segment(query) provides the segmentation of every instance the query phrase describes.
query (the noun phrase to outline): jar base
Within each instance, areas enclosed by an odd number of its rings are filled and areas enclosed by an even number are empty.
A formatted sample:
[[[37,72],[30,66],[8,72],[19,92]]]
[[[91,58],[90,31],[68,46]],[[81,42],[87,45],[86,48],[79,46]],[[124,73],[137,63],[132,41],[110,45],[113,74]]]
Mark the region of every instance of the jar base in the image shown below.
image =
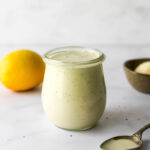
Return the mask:
[[[55,125],[56,127],[64,130],[73,131],[83,131],[88,130],[95,127],[97,125],[95,124],[90,126],[89,127],[77,129],[71,129],[65,128]]]

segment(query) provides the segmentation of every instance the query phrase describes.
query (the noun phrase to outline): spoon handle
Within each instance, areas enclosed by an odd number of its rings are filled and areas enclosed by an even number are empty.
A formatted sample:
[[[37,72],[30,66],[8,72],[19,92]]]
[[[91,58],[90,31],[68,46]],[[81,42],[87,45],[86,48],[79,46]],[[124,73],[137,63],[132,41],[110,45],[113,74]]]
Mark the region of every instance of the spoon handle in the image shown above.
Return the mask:
[[[142,136],[143,132],[149,128],[150,128],[150,123],[146,125],[140,129],[135,133],[132,135],[135,136],[140,139],[142,138]]]

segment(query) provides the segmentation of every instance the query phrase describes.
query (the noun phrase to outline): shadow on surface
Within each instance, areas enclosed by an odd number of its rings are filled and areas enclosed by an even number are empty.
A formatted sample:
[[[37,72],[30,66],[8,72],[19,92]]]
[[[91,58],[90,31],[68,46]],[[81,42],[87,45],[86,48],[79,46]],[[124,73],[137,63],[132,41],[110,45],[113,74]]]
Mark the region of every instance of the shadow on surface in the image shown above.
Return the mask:
[[[148,104],[145,108],[145,106],[140,106],[140,109],[139,107],[133,108],[124,109],[123,111],[119,109],[113,109],[110,111],[106,110],[103,116],[94,128],[91,128],[91,130],[94,134],[98,134],[102,133],[109,134],[109,132],[113,132],[116,131],[116,135],[121,134],[129,135],[132,134],[138,130],[140,128],[145,125],[145,124],[149,123],[148,120],[150,120],[150,117],[148,113],[145,113],[143,118],[143,113],[145,112],[139,111],[140,110],[148,111],[150,106]],[[131,133],[126,133],[125,129],[128,128],[129,128],[129,132],[131,129]],[[133,133],[132,132],[133,128],[134,129]],[[144,118],[147,118],[146,121]],[[120,129],[119,131],[117,130]],[[122,128],[122,132],[121,130]],[[142,123],[142,126],[141,125]]]
[[[41,93],[42,86],[41,85],[34,88],[28,90],[15,92],[15,93],[20,94],[34,94]]]
[[[143,143],[142,147],[138,150],[150,150],[150,140],[144,140]]]

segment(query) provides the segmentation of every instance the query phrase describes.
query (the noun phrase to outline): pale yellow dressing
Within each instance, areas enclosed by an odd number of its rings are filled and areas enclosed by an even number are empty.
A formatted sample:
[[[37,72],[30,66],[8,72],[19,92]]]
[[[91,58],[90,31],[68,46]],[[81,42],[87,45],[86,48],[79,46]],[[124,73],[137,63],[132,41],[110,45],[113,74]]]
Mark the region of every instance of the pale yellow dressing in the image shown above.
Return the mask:
[[[47,64],[46,69],[43,86],[42,94],[42,98],[44,109],[48,117],[58,126],[62,128],[71,129],[75,130],[78,129],[83,129],[88,128],[94,125],[99,119],[104,112],[106,96],[105,86],[103,72],[101,64],[96,64],[93,66],[88,67],[88,66],[80,68],[71,67],[67,67],[62,65],[58,66],[51,64]],[[68,51],[58,52],[48,57],[52,59],[65,62],[80,62],[92,60],[99,57],[100,53],[96,51],[86,50],[76,51]]]
[[[68,62],[80,62],[89,61],[95,59],[99,57],[99,52],[95,51],[87,50],[80,50],[82,51],[76,50],[73,50],[69,51],[64,51],[53,54],[55,55],[50,56],[51,59],[63,61]]]
[[[140,145],[133,140],[131,139],[113,139],[111,140],[107,141],[109,142],[104,143],[104,145],[102,147],[103,150],[126,150],[138,147]]]

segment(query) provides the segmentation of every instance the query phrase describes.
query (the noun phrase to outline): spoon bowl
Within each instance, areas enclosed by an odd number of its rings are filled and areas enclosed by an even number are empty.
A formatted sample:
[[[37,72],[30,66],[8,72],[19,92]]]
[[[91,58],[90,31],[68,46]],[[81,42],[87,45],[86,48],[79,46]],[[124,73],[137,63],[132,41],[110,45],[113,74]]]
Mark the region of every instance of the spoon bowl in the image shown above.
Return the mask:
[[[131,136],[125,135],[121,135],[123,136],[117,136],[109,139],[103,142],[100,146],[101,149],[103,150],[107,150],[107,148],[106,148],[108,143],[111,141],[116,141],[117,143],[117,140],[122,140],[120,139],[124,140],[131,141],[136,145],[134,148],[126,149],[127,150],[137,150],[141,147],[143,142],[139,139],[136,139],[138,138],[133,135]],[[122,150],[124,149],[119,149]],[[114,150],[113,148],[112,150]]]

